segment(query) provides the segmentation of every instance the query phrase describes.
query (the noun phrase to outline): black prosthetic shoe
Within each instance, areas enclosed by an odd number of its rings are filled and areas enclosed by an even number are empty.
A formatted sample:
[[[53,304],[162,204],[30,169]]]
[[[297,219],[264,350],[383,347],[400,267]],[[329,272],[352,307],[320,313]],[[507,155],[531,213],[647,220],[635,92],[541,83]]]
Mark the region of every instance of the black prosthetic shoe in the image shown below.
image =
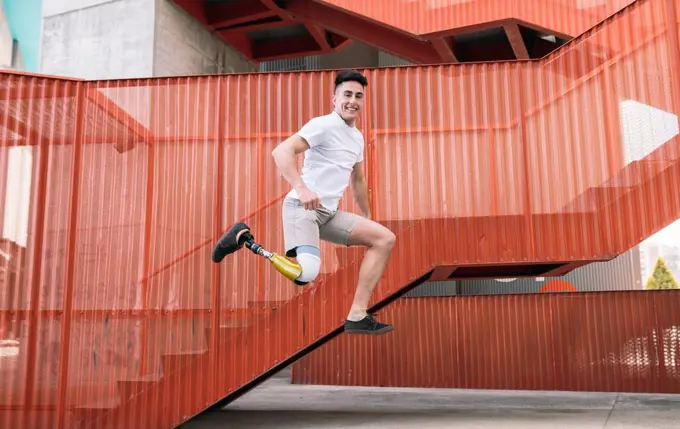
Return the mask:
[[[220,239],[212,251],[212,258],[213,262],[218,263],[226,256],[235,252],[242,248],[242,247],[246,241],[254,239],[247,224],[239,222],[233,225]],[[246,231],[241,234],[237,241],[237,237],[241,231]]]
[[[354,321],[346,320],[344,326],[345,333],[352,334],[375,335],[381,335],[392,331],[393,327],[390,325],[378,322],[372,315],[368,314],[365,318],[359,321]]]

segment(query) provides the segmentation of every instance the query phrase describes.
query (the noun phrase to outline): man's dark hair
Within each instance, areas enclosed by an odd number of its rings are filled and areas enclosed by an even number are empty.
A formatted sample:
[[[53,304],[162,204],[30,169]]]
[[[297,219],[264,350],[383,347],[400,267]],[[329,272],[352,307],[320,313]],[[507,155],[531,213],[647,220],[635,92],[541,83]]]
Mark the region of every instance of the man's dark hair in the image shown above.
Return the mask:
[[[350,81],[354,81],[360,83],[364,87],[366,87],[368,83],[367,79],[364,75],[359,72],[355,70],[345,70],[338,73],[335,79],[335,90],[340,85],[345,82]]]

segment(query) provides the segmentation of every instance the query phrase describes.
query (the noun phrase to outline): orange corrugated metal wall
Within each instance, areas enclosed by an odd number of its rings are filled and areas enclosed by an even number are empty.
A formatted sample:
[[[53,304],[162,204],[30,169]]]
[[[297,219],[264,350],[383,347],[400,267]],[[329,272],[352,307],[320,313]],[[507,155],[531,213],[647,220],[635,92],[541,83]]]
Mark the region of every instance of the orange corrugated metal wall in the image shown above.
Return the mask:
[[[395,322],[394,334],[380,339],[339,336],[294,364],[291,382],[298,384],[399,387],[487,389],[680,393],[680,291],[638,292],[634,291],[580,293],[411,298],[399,300],[381,313],[381,317]]]
[[[217,327],[237,326],[257,312],[265,312],[301,293],[262,262],[243,252],[219,266],[209,263],[210,248],[223,229],[238,219],[247,218],[259,240],[272,249],[281,249],[280,198],[288,188],[268,155],[273,147],[312,116],[329,112],[333,72],[239,75],[87,82],[4,73],[0,77],[0,132],[3,164],[21,154],[33,168],[9,168],[0,200],[2,212],[15,214],[2,228],[13,275],[3,279],[0,311],[3,336],[12,339],[0,358],[2,427],[67,427],[82,416],[82,408],[106,408],[122,401],[119,381],[155,383],[162,374],[161,354],[216,351]],[[399,240],[408,240],[413,221],[435,219],[424,233],[434,243],[427,252],[395,257],[387,271],[416,277],[433,264],[524,263],[611,257],[678,217],[678,194],[670,181],[660,188],[658,178],[677,177],[677,137],[646,159],[642,176],[623,170],[620,124],[615,120],[619,98],[632,98],[670,112],[679,112],[677,26],[666,32],[666,0],[642,1],[596,31],[540,62],[414,67],[366,71],[370,82],[368,104],[359,126],[366,133],[370,191],[374,217],[399,230]],[[215,374],[249,367],[247,354],[219,358],[213,355],[201,378],[192,381],[185,394],[215,402]],[[616,175],[633,180],[625,190],[631,199],[608,206],[596,199],[578,203],[599,208],[583,218],[569,203]],[[324,246],[324,277],[329,277],[354,263],[360,251]],[[9,190],[30,178],[30,218],[21,218],[21,201]],[[408,328],[427,338],[428,345],[447,340],[442,332],[428,329],[429,322],[413,320]],[[378,294],[395,293],[399,286],[382,283]],[[171,407],[190,396],[158,399]],[[26,245],[11,244],[21,240],[22,225],[27,224]],[[651,195],[671,195],[670,201],[646,200]],[[260,339],[265,340],[270,326],[262,322]],[[343,209],[355,209],[350,197],[345,199]],[[450,219],[460,230],[444,231]],[[419,306],[419,318],[433,311]],[[618,190],[606,189],[603,197],[612,197]],[[322,318],[327,309],[317,308],[314,314]],[[632,214],[645,216],[633,222]]]

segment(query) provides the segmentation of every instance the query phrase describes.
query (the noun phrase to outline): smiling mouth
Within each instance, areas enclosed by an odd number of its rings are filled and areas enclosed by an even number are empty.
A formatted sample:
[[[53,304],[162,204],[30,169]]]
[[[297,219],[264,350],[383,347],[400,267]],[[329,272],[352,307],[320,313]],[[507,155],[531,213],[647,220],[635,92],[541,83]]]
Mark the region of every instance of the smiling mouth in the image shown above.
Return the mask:
[[[346,107],[345,109],[346,111],[354,113],[358,111],[358,109],[356,108],[350,107]]]

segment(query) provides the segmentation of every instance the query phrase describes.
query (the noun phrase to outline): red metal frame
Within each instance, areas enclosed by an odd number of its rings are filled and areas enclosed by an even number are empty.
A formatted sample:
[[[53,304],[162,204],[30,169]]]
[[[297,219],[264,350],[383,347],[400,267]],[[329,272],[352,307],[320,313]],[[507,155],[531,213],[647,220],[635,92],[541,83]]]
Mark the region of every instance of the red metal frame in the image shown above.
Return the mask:
[[[510,41],[510,53],[504,51],[505,46],[478,46],[476,54],[484,53],[481,58],[473,52],[467,52],[468,61],[522,59],[529,59],[528,47],[522,39],[518,24],[568,40],[582,33],[633,1],[608,0],[596,7],[578,8],[571,1],[553,0],[546,4],[545,0],[528,0],[516,3],[499,0],[473,0],[462,3],[434,5],[426,1],[416,2],[409,0],[375,0],[364,4],[351,0],[290,0],[277,4],[272,0],[243,0],[238,2],[214,3],[207,0],[174,0],[175,3],[251,60],[256,62],[329,53],[342,49],[349,40],[357,40],[416,63],[433,64],[459,62],[452,36],[493,28],[502,28]],[[310,34],[304,36],[265,40],[255,40],[251,35],[253,31],[289,27],[302,24]]]

